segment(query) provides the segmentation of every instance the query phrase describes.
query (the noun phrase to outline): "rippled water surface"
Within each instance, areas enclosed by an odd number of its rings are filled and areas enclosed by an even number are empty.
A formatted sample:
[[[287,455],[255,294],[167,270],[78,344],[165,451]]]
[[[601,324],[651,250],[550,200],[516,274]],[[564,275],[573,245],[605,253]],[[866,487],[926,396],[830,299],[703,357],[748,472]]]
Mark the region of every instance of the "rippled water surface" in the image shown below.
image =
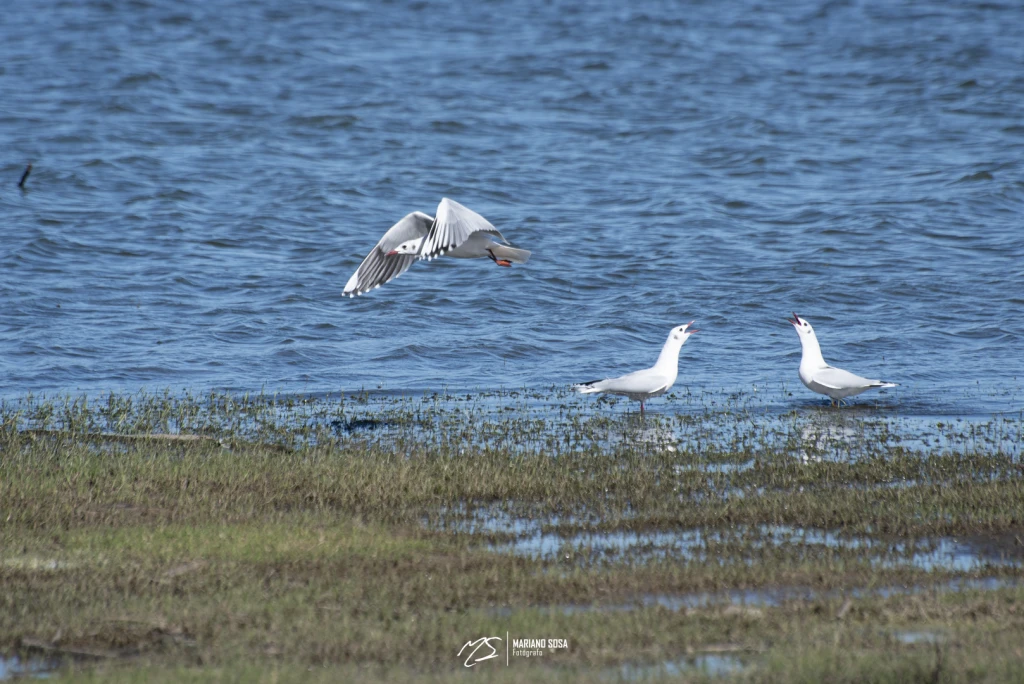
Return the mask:
[[[7,6],[0,28],[0,213],[4,226],[0,257],[0,394],[182,388],[311,392],[562,386],[651,364],[670,327],[694,319],[703,330],[683,348],[679,384],[701,392],[772,386],[782,407],[818,403],[796,378],[800,344],[784,318],[793,310],[815,323],[828,361],[902,386],[859,399],[913,413],[1019,411],[1024,403],[1024,40],[1024,4],[983,2],[887,3],[797,0],[782,3],[354,2],[40,1]],[[476,209],[534,256],[527,265],[501,269],[484,260],[423,262],[389,285],[353,301],[340,297],[345,282],[385,229],[410,210],[432,212],[443,195]],[[34,167],[23,191],[16,186],[28,161]]]

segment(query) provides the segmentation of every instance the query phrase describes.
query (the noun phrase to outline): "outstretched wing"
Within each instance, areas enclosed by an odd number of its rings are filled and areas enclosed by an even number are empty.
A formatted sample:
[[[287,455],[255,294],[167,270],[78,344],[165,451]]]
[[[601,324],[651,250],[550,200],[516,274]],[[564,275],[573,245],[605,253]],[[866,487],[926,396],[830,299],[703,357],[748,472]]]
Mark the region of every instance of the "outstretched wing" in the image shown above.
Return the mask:
[[[479,214],[448,198],[443,198],[439,204],[433,224],[425,237],[418,258],[429,260],[441,256],[465,242],[473,233],[484,232],[493,235],[507,244],[506,240],[494,226]]]
[[[387,253],[407,241],[418,239],[426,235],[434,219],[423,212],[414,212],[407,215],[389,229],[377,244],[364,259],[357,270],[351,277],[345,287],[343,294],[352,297],[365,293],[397,277],[406,271],[418,257],[414,255],[398,255],[388,256]]]

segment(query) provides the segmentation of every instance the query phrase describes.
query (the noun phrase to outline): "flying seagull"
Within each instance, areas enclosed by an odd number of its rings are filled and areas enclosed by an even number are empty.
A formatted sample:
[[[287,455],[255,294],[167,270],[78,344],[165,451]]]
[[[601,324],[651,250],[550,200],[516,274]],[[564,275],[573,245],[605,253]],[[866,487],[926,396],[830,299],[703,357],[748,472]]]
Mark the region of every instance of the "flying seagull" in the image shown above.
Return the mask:
[[[619,377],[584,383],[572,386],[580,393],[607,393],[623,395],[639,402],[643,414],[645,401],[651,398],[661,396],[675,383],[678,373],[678,363],[680,350],[687,339],[700,329],[688,329],[692,322],[672,329],[660,354],[656,363],[653,367],[638,371]]]
[[[366,257],[346,284],[343,294],[352,297],[363,294],[386,283],[404,273],[417,259],[431,260],[444,255],[459,258],[489,258],[498,265],[508,267],[513,263],[525,263],[531,255],[530,251],[511,247],[499,231],[481,215],[448,198],[440,200],[435,218],[418,211],[408,214],[388,230]]]
[[[792,319],[787,319],[795,328],[802,346],[802,355],[799,371],[800,380],[809,389],[817,393],[827,395],[830,399],[830,404],[836,403],[841,405],[842,400],[848,397],[857,395],[869,389],[896,387],[896,383],[868,379],[838,368],[831,367],[824,360],[813,328],[806,319],[801,319],[795,312]]]

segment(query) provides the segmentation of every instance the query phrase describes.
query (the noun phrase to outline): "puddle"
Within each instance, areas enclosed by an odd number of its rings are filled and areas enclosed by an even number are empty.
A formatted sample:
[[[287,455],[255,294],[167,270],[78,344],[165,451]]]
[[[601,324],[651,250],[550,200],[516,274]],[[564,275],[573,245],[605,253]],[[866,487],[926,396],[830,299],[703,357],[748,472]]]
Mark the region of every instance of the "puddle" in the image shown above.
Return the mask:
[[[490,550],[544,560],[589,562],[673,560],[703,562],[722,557],[726,551],[738,562],[755,562],[758,553],[769,548],[780,549],[793,556],[839,552],[861,558],[882,569],[907,568],[969,572],[991,567],[1020,567],[1024,562],[1021,549],[1006,540],[943,537],[901,541],[847,535],[831,531],[782,525],[736,526],[722,530],[579,531],[593,523],[583,518],[548,516],[542,519],[515,516],[494,507],[442,511],[443,529],[465,534],[513,538],[490,543]]]
[[[941,538],[934,542],[935,546],[932,550],[914,553],[907,564],[913,567],[928,570],[938,569],[963,572],[968,572],[988,566],[1009,566],[1020,565],[1019,560],[1012,560],[989,555],[970,542],[951,538]],[[897,560],[880,561],[879,566],[888,568],[897,567],[904,564]]]
[[[49,677],[61,668],[62,662],[56,659],[34,658],[23,659],[16,656],[0,656],[0,681],[32,678],[36,679]]]
[[[654,594],[638,597],[634,602],[605,605],[582,605],[576,604],[551,606],[551,609],[566,615],[594,612],[620,612],[655,606],[676,612],[723,607],[727,610],[737,608],[737,614],[753,618],[761,617],[759,608],[777,607],[786,603],[797,601],[834,600],[841,598],[887,598],[895,596],[919,594],[929,592],[992,591],[998,589],[1020,586],[1021,582],[1015,579],[991,577],[971,580],[955,580],[931,586],[907,585],[895,585],[870,589],[818,591],[805,587],[774,587],[762,589],[729,590],[717,592],[698,592],[678,595]],[[922,631],[918,632],[894,632],[894,638],[900,639],[899,634],[916,635],[926,635],[932,632]]]
[[[493,545],[493,550],[500,552],[509,552],[519,555],[550,560],[573,555],[611,559],[620,556],[642,557],[647,559],[679,557],[693,559],[704,558],[702,550],[706,536],[715,537],[714,533],[707,535],[698,531],[682,532],[643,532],[586,533],[564,536],[555,532],[550,533],[536,532],[510,543]]]
[[[747,666],[738,656],[726,654],[700,654],[655,664],[628,663],[608,671],[604,679],[632,682],[667,677],[678,677],[697,674],[713,677],[724,677],[739,673]]]
[[[932,631],[917,630],[913,631],[896,631],[892,633],[893,638],[903,644],[911,645],[916,644],[935,644],[944,642],[946,639],[945,635]]]

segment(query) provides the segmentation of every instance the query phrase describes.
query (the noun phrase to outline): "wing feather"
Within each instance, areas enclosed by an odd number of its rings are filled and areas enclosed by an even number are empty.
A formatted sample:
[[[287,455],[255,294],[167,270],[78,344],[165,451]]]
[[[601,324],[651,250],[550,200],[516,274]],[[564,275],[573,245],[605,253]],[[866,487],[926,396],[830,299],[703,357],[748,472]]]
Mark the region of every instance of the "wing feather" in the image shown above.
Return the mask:
[[[389,229],[361,263],[346,285],[343,294],[352,297],[360,295],[384,284],[404,273],[418,258],[413,255],[398,255],[388,256],[387,253],[407,241],[418,239],[426,235],[435,219],[422,212],[412,212],[404,217]]]
[[[845,370],[828,366],[816,372],[813,377],[813,381],[827,388],[838,390],[872,387],[884,385],[881,381],[868,379],[854,374]]]
[[[601,391],[628,394],[648,394],[657,392],[668,387],[667,378],[651,369],[646,369],[618,377],[604,380],[599,385]]]
[[[441,256],[462,244],[474,233],[483,232],[493,235],[507,245],[507,241],[493,225],[479,214],[448,198],[443,198],[439,204],[434,222],[423,241],[419,255],[420,259],[431,259]]]

